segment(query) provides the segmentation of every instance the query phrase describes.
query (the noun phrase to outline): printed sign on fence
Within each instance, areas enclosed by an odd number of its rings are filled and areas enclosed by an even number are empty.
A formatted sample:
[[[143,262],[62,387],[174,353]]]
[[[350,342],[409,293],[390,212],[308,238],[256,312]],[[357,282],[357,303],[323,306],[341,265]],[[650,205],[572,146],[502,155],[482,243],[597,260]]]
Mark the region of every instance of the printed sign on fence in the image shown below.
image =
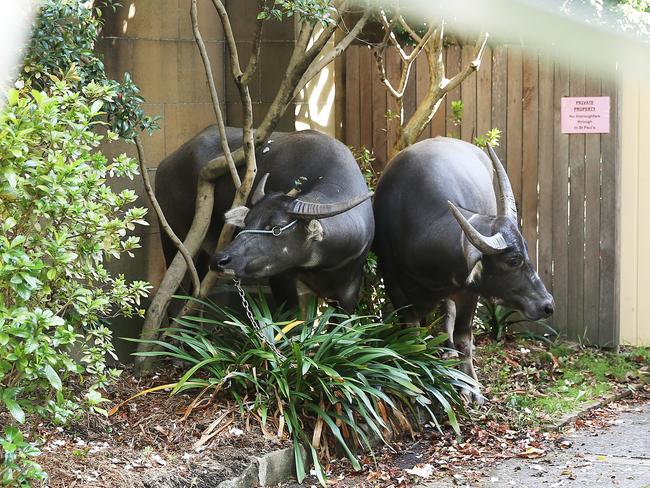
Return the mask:
[[[561,129],[562,133],[609,133],[610,129],[610,97],[563,97],[561,100]]]

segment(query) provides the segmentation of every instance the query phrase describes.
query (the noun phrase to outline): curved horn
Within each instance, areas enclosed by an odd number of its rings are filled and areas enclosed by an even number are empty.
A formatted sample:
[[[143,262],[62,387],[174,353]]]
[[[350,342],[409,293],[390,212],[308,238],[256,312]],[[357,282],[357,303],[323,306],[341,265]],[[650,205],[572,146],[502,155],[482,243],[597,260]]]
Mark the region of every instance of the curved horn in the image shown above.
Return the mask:
[[[267,180],[269,176],[269,173],[266,173],[261,179],[258,184],[252,196],[251,200],[251,204],[254,205],[258,203],[265,195],[265,188]]]
[[[293,206],[289,212],[289,214],[296,217],[311,218],[315,219],[331,217],[347,211],[362,203],[371,197],[374,194],[371,192],[365,195],[353,198],[345,202],[333,203],[322,203],[308,202],[298,199],[294,200]]]
[[[455,218],[458,222],[465,235],[468,239],[478,250],[484,254],[490,255],[499,253],[508,247],[506,242],[501,233],[498,233],[492,236],[485,236],[478,232],[452,202],[448,201],[449,208]]]
[[[489,155],[494,167],[498,184],[498,191],[496,196],[497,200],[497,215],[509,217],[516,221],[517,221],[517,210],[514,195],[506,171],[492,147],[488,144],[487,146]]]

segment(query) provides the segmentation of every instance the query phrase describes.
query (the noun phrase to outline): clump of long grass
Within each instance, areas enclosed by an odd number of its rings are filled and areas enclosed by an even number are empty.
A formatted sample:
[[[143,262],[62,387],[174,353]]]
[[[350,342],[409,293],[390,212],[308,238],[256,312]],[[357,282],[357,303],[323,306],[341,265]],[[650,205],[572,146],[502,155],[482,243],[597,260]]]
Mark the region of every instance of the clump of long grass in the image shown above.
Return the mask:
[[[325,485],[325,472],[321,461],[337,443],[357,470],[361,468],[354,450],[359,447],[372,451],[371,436],[387,442],[387,432],[411,429],[419,406],[439,429],[441,413],[455,431],[459,433],[456,411],[463,411],[458,389],[476,386],[471,379],[453,367],[453,363],[440,357],[444,336],[433,337],[426,328],[404,328],[397,326],[391,318],[383,322],[376,317],[346,315],[331,306],[317,313],[315,305],[311,306],[304,320],[291,320],[287,314],[274,317],[264,299],[250,300],[252,312],[260,328],[254,328],[245,318],[209,302],[203,302],[203,315],[177,319],[177,327],[166,329],[166,341],[153,341],[160,349],[139,354],[180,360],[188,364],[188,369],[175,385],[172,394],[191,389],[216,390],[236,400],[240,407],[257,414],[264,429],[271,418],[286,427],[294,446],[298,479],[302,482],[306,473],[300,446],[309,450],[319,481]]]
[[[495,303],[486,299],[481,299],[478,305],[476,317],[478,323],[478,327],[488,333],[491,338],[497,342],[502,340],[509,334],[528,339],[538,340],[551,343],[558,337],[558,332],[544,320],[531,321],[523,317],[519,311]],[[532,323],[536,325],[537,329],[541,329],[544,332],[535,332],[531,327]],[[516,330],[518,326],[520,330]]]

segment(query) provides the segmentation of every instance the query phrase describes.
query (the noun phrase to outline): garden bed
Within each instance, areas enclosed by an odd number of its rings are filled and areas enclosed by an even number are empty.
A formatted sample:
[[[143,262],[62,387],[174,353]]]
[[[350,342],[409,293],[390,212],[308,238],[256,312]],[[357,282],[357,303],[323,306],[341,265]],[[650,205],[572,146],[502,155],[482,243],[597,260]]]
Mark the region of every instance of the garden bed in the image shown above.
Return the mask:
[[[573,344],[549,345],[532,341],[507,341],[499,344],[480,337],[477,341],[475,363],[487,402],[483,406],[470,411],[471,419],[461,420],[462,438],[457,438],[450,429],[441,434],[430,426],[421,434],[393,445],[394,450],[382,448],[375,459],[367,455],[363,461],[363,472],[353,472],[345,459],[331,466],[331,477],[337,481],[337,485],[349,487],[364,486],[406,487],[426,480],[441,479],[447,483],[473,486],[485,478],[491,466],[513,457],[535,460],[542,459],[553,449],[565,449],[570,446],[564,435],[572,429],[588,429],[596,432],[615,423],[618,414],[641,402],[650,401],[650,349],[625,349],[619,354],[598,351]],[[566,422],[568,413],[579,414]],[[285,488],[293,488],[300,485],[288,483]],[[610,404],[607,400],[619,400]]]
[[[41,423],[32,426],[30,430],[46,439],[41,448],[42,454],[36,459],[49,474],[48,487],[128,487],[165,488],[190,486],[195,487],[215,487],[221,482],[239,475],[260,455],[289,445],[259,431],[258,422],[239,415],[236,405],[220,403],[199,403],[188,418],[182,419],[194,397],[182,394],[172,397],[164,390],[133,399],[108,418],[97,415],[87,415],[63,428]],[[180,373],[170,369],[139,379],[126,370],[117,382],[108,389],[106,397],[116,404],[148,388],[173,381]],[[208,440],[201,440],[204,434],[213,434]]]
[[[535,459],[543,456],[553,446],[562,447],[562,433],[548,430],[568,412],[579,410],[597,399],[628,390],[633,390],[631,402],[650,398],[647,381],[649,352],[641,349],[625,351],[617,355],[569,346],[548,346],[530,341],[499,344],[479,341],[476,354],[479,373],[488,402],[482,407],[471,411],[471,419],[462,420],[462,438],[458,440],[449,427],[440,434],[434,429],[399,440],[391,448],[378,449],[376,457],[362,456],[362,473],[353,472],[347,460],[334,460],[329,467],[329,481],[344,486],[407,486],[426,477],[448,476],[463,483],[479,478],[485,467],[512,456]],[[260,431],[258,418],[241,414],[236,405],[204,400],[183,420],[196,393],[171,397],[163,390],[133,399],[108,418],[89,414],[63,429],[42,423],[31,426],[46,440],[37,460],[49,474],[48,487],[152,487],[217,486],[220,482],[237,476],[259,456],[289,446],[289,442]],[[175,381],[181,373],[171,368],[138,380],[127,369],[106,394],[114,405],[148,388]],[[620,408],[620,404],[593,411],[585,418],[577,421],[577,427],[599,427]],[[197,443],[206,432],[214,435],[197,448]]]

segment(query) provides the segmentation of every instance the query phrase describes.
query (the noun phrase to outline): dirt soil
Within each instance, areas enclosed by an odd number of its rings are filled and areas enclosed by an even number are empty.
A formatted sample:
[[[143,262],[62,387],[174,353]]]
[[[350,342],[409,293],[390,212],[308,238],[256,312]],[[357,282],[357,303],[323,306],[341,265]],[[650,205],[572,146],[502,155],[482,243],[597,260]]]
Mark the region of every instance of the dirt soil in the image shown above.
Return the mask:
[[[185,420],[188,407],[196,397],[197,390],[171,397],[163,389],[129,401],[108,418],[89,414],[63,428],[34,420],[31,438],[44,437],[43,454],[36,459],[49,474],[48,487],[112,488],[121,487],[149,488],[214,487],[222,481],[239,475],[255,456],[289,446],[288,442],[260,430],[258,418],[250,414],[242,414],[234,404],[202,398]],[[484,406],[471,411],[469,418],[461,419],[462,437],[457,438],[449,426],[443,426],[442,434],[430,425],[421,433],[395,442],[371,455],[362,456],[362,472],[354,472],[347,460],[331,459],[328,469],[328,483],[335,486],[352,487],[376,486],[398,488],[438,479],[450,485],[472,486],[489,472],[488,468],[513,457],[535,460],[543,459],[552,449],[562,449],[567,445],[563,433],[546,431],[542,426],[551,419],[533,412],[524,415],[522,405],[513,405],[507,391],[524,398],[546,397],[548,386],[563,375],[561,367],[554,361],[539,363],[534,344],[524,348],[512,342],[491,355],[478,349],[477,362],[488,401]],[[650,385],[634,376],[627,375],[609,380],[613,392],[634,388],[631,398],[594,411],[566,428],[571,429],[602,429],[614,422],[619,412],[643,401],[650,401]],[[112,407],[146,389],[173,382],[183,373],[172,368],[144,378],[136,378],[127,370],[105,394]],[[308,478],[302,486],[318,485],[315,479]],[[491,372],[488,364],[504,364]],[[502,374],[506,363],[511,365],[507,375]],[[647,371],[647,364],[637,366]]]
[[[612,376],[608,378],[609,395],[615,395],[627,390],[633,391],[629,397],[592,410],[557,431],[548,428],[563,418],[563,413],[549,414],[512,404],[512,397],[543,398],[551,396],[550,386],[564,377],[569,365],[558,365],[557,361],[538,362],[539,353],[551,352],[547,345],[527,341],[524,348],[520,342],[509,341],[497,347],[489,341],[482,341],[477,350],[475,360],[487,400],[483,406],[471,409],[469,418],[461,419],[461,438],[456,437],[448,425],[441,434],[429,424],[423,433],[378,450],[376,457],[364,456],[361,472],[355,472],[347,460],[335,460],[329,465],[328,483],[342,487],[371,487],[402,488],[429,483],[436,486],[478,486],[489,482],[489,475],[494,467],[509,459],[529,460],[533,463],[544,461],[552,452],[565,450],[572,446],[567,436],[576,431],[592,432],[594,436],[616,424],[621,413],[635,410],[642,403],[650,402],[650,386],[647,376],[641,378],[634,368],[647,375],[648,365],[641,356],[632,362],[632,371],[619,378]],[[295,482],[286,483],[283,488],[318,485],[316,479],[312,477],[299,484]],[[581,355],[594,353],[576,346],[571,353],[571,362],[579,361]],[[591,372],[583,371],[584,384],[589,385],[593,380]],[[506,364],[510,365],[507,376],[502,374]],[[495,362],[501,362],[501,368],[493,368]]]
[[[202,400],[186,419],[182,418],[198,391],[170,397],[168,389],[132,399],[107,419],[98,415],[87,415],[63,428],[41,423],[31,426],[45,441],[41,448],[43,454],[36,459],[50,476],[45,486],[55,488],[115,488],[119,487],[140,488],[215,487],[220,482],[238,475],[248,466],[254,457],[289,445],[261,431],[257,420],[240,413],[236,405]],[[136,378],[129,371],[125,371],[118,382],[110,387],[105,395],[113,406],[148,388],[173,382],[181,374],[172,369],[142,378]]]

